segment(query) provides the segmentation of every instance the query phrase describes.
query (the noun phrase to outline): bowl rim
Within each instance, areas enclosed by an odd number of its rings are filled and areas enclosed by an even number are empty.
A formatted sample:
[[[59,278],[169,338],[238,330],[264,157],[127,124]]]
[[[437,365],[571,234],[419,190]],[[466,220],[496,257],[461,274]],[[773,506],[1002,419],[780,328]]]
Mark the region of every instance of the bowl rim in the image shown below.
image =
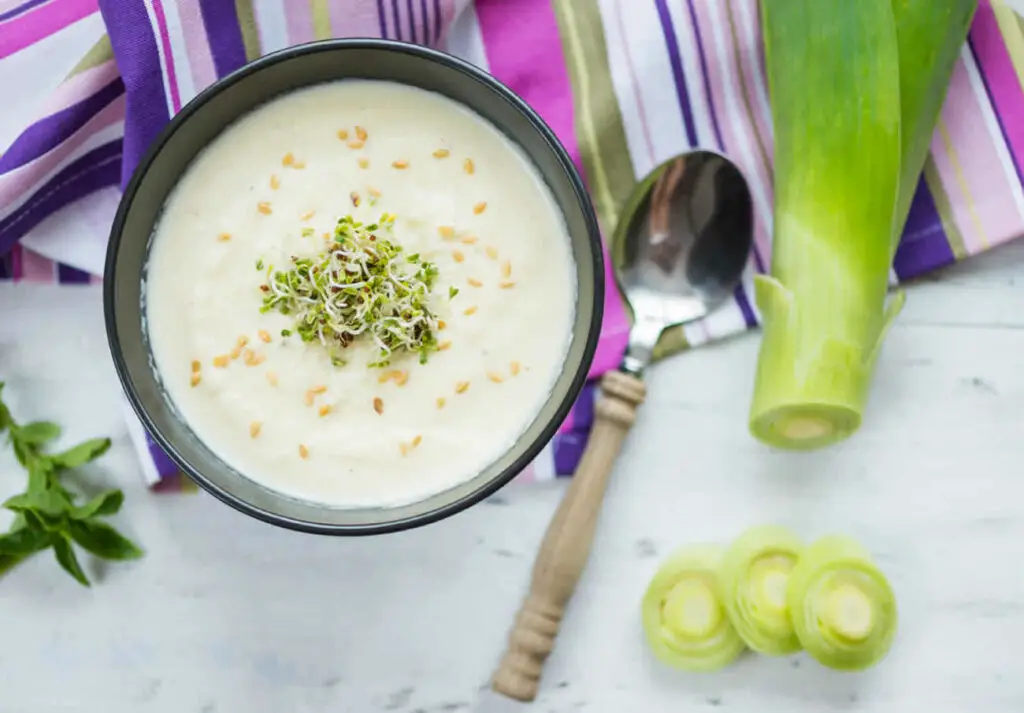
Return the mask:
[[[108,239],[103,282],[103,305],[107,340],[119,382],[127,400],[153,440],[185,474],[211,495],[238,511],[263,522],[296,531],[317,535],[358,536],[392,533],[431,524],[460,512],[496,493],[532,462],[553,438],[571,410],[586,383],[597,348],[603,319],[606,286],[603,244],[596,214],[582,177],[565,148],[552,129],[523,98],[488,72],[448,52],[406,42],[374,38],[337,38],[296,44],[261,56],[208,85],[180,109],[159,132],[138,162],[121,196]],[[128,365],[121,349],[117,324],[115,291],[118,258],[128,213],[153,163],[174,134],[204,108],[208,101],[238,82],[273,65],[320,52],[348,49],[380,50],[411,55],[423,61],[437,63],[468,76],[496,94],[526,118],[548,147],[565,173],[582,214],[590,247],[591,268],[594,272],[593,307],[581,359],[563,397],[549,421],[523,452],[497,475],[473,491],[418,514],[373,523],[337,524],[311,521],[266,510],[229,491],[191,464],[155,423],[144,402],[132,384]]]

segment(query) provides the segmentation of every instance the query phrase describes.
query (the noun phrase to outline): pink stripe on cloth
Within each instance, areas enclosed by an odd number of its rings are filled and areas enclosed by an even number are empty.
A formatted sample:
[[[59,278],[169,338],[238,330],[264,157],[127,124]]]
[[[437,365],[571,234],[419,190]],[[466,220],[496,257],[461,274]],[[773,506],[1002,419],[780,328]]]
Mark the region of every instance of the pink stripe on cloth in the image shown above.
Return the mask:
[[[286,8],[287,18],[287,28],[289,43],[296,44],[311,41],[315,38],[315,29],[313,20],[311,3],[307,0],[302,0],[289,3]]]
[[[56,263],[26,248],[21,248],[20,276],[25,281],[39,283],[57,283]]]
[[[0,59],[7,57],[60,31],[80,20],[98,12],[97,0],[53,0],[51,2],[41,5],[24,14],[4,23],[0,23]]]
[[[49,97],[39,113],[40,117],[51,115],[87,99],[119,76],[118,69],[114,60],[110,60],[99,65],[87,69],[70,77],[60,84]]]
[[[5,214],[15,207],[28,192],[80,148],[85,140],[102,130],[124,119],[126,98],[123,94],[112,102],[65,141],[48,153],[0,177],[0,215]]]
[[[477,0],[476,11],[490,72],[523,98],[544,120],[557,135],[574,163],[582,171],[579,146],[575,131],[575,115],[573,94],[556,17],[549,0]],[[628,319],[616,289],[610,261],[606,250],[605,259],[605,276],[606,294],[602,335],[590,374],[596,376],[618,366],[628,329]]]
[[[1018,175],[1024,172],[1024,107],[1024,92],[1021,85],[1023,78],[1019,77],[1008,51],[998,22],[989,0],[983,0],[978,7],[970,33],[970,39],[981,71],[984,76],[995,111],[1002,119],[1002,128],[1014,158]]]
[[[217,78],[213,57],[203,19],[199,0],[177,0],[178,11],[182,27],[183,34],[194,86],[199,90],[213,83]]]
[[[166,17],[163,7],[162,0],[151,0],[153,13],[156,25],[155,30],[160,43],[160,47],[166,75],[166,79],[170,92],[170,98],[172,106],[172,114],[180,111],[182,105],[175,64]]]
[[[1000,167],[1000,160],[993,142],[1004,139],[990,135],[980,118],[983,112],[980,103],[987,98],[978,95],[972,85],[963,58],[955,65],[948,92],[958,100],[945,102],[941,115],[942,125],[933,138],[931,148],[937,169],[968,251],[975,253],[990,247],[992,238],[1014,228],[1020,221],[1010,188]],[[948,144],[942,132],[945,128]]]

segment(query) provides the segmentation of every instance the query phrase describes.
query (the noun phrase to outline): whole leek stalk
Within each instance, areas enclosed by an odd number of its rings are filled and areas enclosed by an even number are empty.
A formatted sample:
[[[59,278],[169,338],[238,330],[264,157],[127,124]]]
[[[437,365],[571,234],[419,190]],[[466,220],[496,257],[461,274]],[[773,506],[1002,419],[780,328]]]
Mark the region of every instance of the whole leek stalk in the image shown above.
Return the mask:
[[[790,620],[787,593],[790,575],[799,558],[804,546],[800,538],[787,528],[773,525],[763,525],[749,528],[732,542],[723,559],[721,575],[727,612],[739,635],[750,649],[766,655],[783,655],[797,652],[801,647]]]
[[[845,536],[832,535],[819,539],[804,550],[789,576],[788,597],[793,628],[804,649],[823,665],[837,670],[854,671],[868,668],[884,658],[891,647],[897,627],[897,611],[895,597],[888,580],[876,567],[867,551],[858,543]]]
[[[818,448],[846,438],[859,429],[879,348],[904,299],[901,292],[886,306],[889,272],[958,52],[978,0],[761,0],[762,18],[775,139],[775,212],[771,274],[755,278],[755,295],[764,326],[750,416],[751,433],[769,445],[796,450]]]
[[[642,623],[648,642],[657,658],[671,667],[694,672],[709,672],[718,670],[733,662],[746,648],[729,619],[723,605],[723,596],[719,575],[724,547],[712,544],[696,544],[680,548],[666,558],[653,577],[642,600]]]

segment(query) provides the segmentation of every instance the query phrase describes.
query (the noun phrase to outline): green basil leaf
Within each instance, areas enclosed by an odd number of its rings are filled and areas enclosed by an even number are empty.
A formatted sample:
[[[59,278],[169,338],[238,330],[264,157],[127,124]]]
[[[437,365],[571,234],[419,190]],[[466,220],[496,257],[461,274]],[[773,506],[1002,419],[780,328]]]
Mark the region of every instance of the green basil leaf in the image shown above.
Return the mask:
[[[117,489],[103,492],[93,498],[84,505],[74,508],[70,517],[81,520],[86,520],[95,516],[107,516],[115,514],[120,510],[124,499],[123,491]]]
[[[90,582],[81,568],[69,538],[65,535],[61,534],[57,534],[52,541],[56,559],[63,569],[64,569],[81,584],[87,587],[91,586]]]
[[[0,536],[0,555],[22,557],[30,555],[47,548],[50,543],[50,535],[45,530],[23,527]]]
[[[68,450],[50,457],[51,461],[59,468],[73,468],[78,467],[101,456],[111,447],[111,441],[107,437],[88,440],[73,447]]]
[[[0,432],[2,432],[10,426],[12,422],[11,416],[9,411],[5,404],[0,399]],[[4,382],[0,382],[0,395],[4,387]]]
[[[63,489],[50,489],[26,492],[7,499],[3,504],[4,508],[17,512],[33,511],[37,514],[51,518],[61,517],[73,509],[73,506]]]
[[[68,532],[75,542],[88,551],[97,556],[110,560],[125,560],[136,559],[142,556],[143,552],[130,540],[122,535],[114,528],[102,522],[92,521],[71,520],[68,524]]]
[[[33,450],[30,445],[15,437],[12,432],[11,442],[16,458],[22,466],[28,468],[30,463],[35,455]]]
[[[16,428],[16,438],[24,443],[34,445],[40,445],[59,437],[61,433],[60,426],[52,422],[42,421],[37,421]]]
[[[4,575],[7,572],[12,569],[18,564],[27,558],[23,556],[6,555],[0,554],[0,576]]]

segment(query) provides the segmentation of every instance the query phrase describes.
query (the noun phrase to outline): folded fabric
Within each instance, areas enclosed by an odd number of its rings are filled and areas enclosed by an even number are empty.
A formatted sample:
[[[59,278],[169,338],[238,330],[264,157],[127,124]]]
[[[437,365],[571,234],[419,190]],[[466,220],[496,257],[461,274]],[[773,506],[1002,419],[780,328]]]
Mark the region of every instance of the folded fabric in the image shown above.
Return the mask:
[[[664,160],[693,147],[714,148],[733,158],[750,180],[755,204],[755,252],[735,299],[708,318],[668,335],[661,351],[674,351],[755,327],[759,316],[749,296],[752,275],[769,264],[771,225],[771,129],[756,0],[605,0],[585,2],[538,0],[246,0],[101,0],[99,8],[109,33],[58,88],[39,118],[0,159],[0,254],[10,252],[0,265],[0,276],[46,272],[32,250],[8,251],[27,234],[34,249],[81,269],[97,271],[100,260],[75,251],[74,216],[109,213],[114,202],[106,188],[127,182],[141,155],[169,118],[205,86],[263,54],[313,39],[353,36],[383,37],[440,47],[489,71],[532,105],[555,131],[584,175],[604,231],[609,233],[634,183]],[[999,0],[983,0],[958,64],[894,266],[894,281],[903,281],[1012,239],[1024,232],[1024,90],[1024,35],[1016,15]],[[557,437],[521,478],[538,480],[572,473],[584,446],[593,414],[594,386],[589,386]],[[614,288],[609,289],[601,341],[591,377],[615,367],[624,349],[628,320]],[[173,465],[132,420],[149,480],[155,482],[176,473]],[[29,31],[50,5],[31,0],[0,16],[0,33]],[[58,278],[70,268],[49,267]],[[48,229],[60,235],[37,235]]]

